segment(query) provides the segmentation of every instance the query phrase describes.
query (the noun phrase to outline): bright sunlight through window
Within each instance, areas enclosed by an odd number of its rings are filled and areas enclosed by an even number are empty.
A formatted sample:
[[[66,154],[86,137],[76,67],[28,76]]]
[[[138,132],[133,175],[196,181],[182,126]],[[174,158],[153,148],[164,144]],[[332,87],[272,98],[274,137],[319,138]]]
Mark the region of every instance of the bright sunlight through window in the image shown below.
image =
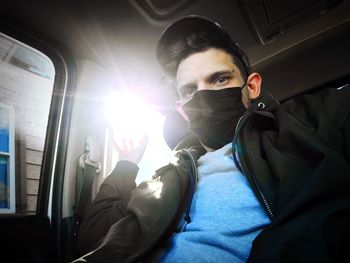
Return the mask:
[[[146,179],[150,179],[156,169],[170,162],[173,157],[172,152],[165,142],[162,131],[165,118],[165,116],[154,110],[141,99],[134,94],[123,92],[114,92],[108,95],[105,111],[110,128],[114,131],[113,139],[120,144],[125,143],[127,148],[132,148],[132,144],[137,145],[146,134],[148,137],[148,142],[146,150],[139,164],[140,169],[136,181],[138,183]]]

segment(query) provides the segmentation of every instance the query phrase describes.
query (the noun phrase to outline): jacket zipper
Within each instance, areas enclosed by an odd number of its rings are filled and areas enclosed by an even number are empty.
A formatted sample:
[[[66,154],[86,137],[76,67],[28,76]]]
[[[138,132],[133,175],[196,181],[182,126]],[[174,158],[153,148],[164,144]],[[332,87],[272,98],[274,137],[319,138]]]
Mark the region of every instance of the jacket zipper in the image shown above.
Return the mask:
[[[267,212],[270,218],[271,219],[273,219],[275,217],[267,200],[261,189],[260,185],[258,183],[254,173],[253,174],[253,169],[250,161],[248,158],[244,158],[246,165],[248,169],[248,174],[252,179],[254,185],[262,202],[266,212]],[[245,132],[243,130],[243,140],[245,148],[245,152],[244,156],[248,156],[247,151],[247,140]]]
[[[198,178],[198,173],[195,160],[194,159],[191,153],[186,150],[182,150],[182,152],[190,158],[192,173],[189,179],[190,181],[190,197],[188,201],[186,210],[185,211],[185,218],[184,218],[187,223],[190,223],[191,221],[190,215],[189,215],[192,202],[195,189],[196,189]],[[186,225],[186,222],[182,228]]]

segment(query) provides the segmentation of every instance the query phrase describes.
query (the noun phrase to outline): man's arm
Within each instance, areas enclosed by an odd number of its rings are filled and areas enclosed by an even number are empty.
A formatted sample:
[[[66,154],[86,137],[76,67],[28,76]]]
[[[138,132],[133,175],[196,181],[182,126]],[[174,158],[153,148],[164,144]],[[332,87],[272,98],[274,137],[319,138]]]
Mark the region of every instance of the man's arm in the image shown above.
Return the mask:
[[[333,125],[331,128],[339,130],[343,139],[342,143],[342,148],[344,152],[344,156],[350,164],[350,86],[349,84],[337,89],[329,89],[324,95],[322,99],[323,105],[320,106],[323,112],[328,118]]]
[[[78,233],[78,245],[80,253],[85,253],[90,250],[105,236],[112,224],[113,224],[127,216],[126,208],[130,198],[131,192],[136,186],[135,180],[138,170],[138,166],[132,162],[126,161],[119,161],[113,171],[105,180],[101,186],[99,191],[93,203],[88,207]]]
[[[146,133],[140,138],[129,138],[127,135],[114,131],[112,142],[118,153],[119,161],[113,171],[105,180],[101,186],[95,199],[83,216],[83,221],[80,227],[78,235],[78,248],[80,253],[84,253],[89,251],[96,246],[101,239],[106,235],[110,227],[128,215],[126,208],[131,196],[131,192],[136,186],[135,180],[139,169],[137,164],[141,159],[148,143],[148,137]]]

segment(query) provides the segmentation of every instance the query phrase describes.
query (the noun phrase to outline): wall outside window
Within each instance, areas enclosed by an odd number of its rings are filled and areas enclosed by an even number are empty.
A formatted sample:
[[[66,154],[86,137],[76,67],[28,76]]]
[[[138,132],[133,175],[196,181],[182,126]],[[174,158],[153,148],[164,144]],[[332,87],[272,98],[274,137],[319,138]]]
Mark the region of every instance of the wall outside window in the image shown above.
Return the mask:
[[[15,204],[11,204],[12,212],[30,214],[36,213],[36,207],[43,151],[44,147],[53,87],[55,72],[53,64],[49,58],[42,53],[18,41],[0,33],[0,103],[6,107],[12,108],[14,113],[13,123],[14,129],[7,139],[5,132],[1,138],[6,145],[6,140],[10,140],[12,132],[15,146],[9,157],[10,160],[14,159],[14,166],[12,170],[0,169],[0,182],[2,179],[4,188],[0,188],[0,197],[7,198],[6,188],[15,190]],[[6,131],[6,124],[0,121],[0,127],[1,131]],[[0,160],[0,164],[8,165],[3,154]],[[8,180],[13,176],[14,180]]]

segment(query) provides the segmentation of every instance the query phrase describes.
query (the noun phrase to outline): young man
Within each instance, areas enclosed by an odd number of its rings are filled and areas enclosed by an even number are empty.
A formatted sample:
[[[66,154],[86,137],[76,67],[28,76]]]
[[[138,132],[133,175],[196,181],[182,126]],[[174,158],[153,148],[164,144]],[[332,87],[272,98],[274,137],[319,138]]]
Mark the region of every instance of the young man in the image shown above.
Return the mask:
[[[166,29],[158,43],[157,58],[166,73],[175,81],[180,97],[176,107],[188,123],[193,136],[180,143],[177,149],[178,162],[157,170],[154,179],[135,186],[137,165],[127,160],[120,161],[112,173],[103,184],[95,200],[85,215],[79,234],[81,253],[88,253],[81,259],[90,262],[245,262],[335,262],[345,259],[345,251],[349,244],[350,184],[350,89],[328,89],[309,95],[300,96],[281,105],[269,94],[260,97],[261,75],[251,72],[247,57],[218,24],[201,17],[189,16],[175,22]]]

